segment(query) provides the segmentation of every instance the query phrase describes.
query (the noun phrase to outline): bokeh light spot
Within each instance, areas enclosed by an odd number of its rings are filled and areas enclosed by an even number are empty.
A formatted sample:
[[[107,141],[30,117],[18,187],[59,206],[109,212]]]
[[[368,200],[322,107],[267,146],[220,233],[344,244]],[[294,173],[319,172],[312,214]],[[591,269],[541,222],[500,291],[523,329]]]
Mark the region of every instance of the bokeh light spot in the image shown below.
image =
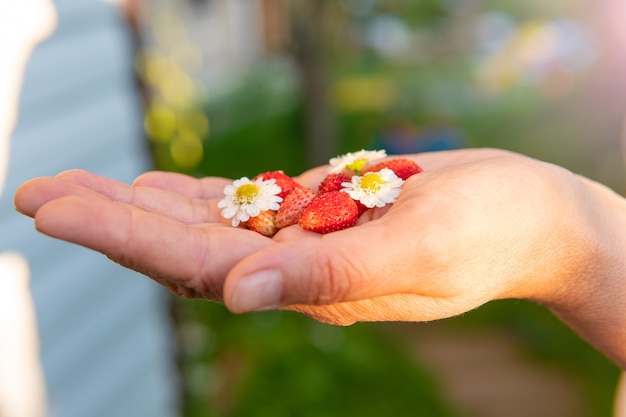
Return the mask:
[[[171,108],[161,103],[155,102],[148,107],[144,120],[144,128],[149,138],[155,142],[164,143],[168,142],[172,138],[175,133],[177,124],[175,115]]]
[[[192,132],[182,132],[170,143],[170,151],[172,159],[176,165],[184,169],[191,169],[196,167],[201,161],[203,157],[203,145],[199,136]]]

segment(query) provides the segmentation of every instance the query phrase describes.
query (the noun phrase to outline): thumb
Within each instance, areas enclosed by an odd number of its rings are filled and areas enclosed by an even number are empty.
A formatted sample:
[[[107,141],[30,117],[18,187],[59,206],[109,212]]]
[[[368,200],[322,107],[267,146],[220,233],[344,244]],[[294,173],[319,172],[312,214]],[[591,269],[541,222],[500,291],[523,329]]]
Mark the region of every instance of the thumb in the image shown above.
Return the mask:
[[[244,259],[228,275],[224,290],[224,300],[228,308],[235,313],[275,309],[292,304],[326,305],[342,302],[360,300],[390,294],[412,292],[411,277],[414,273],[407,260],[411,251],[408,246],[385,241],[385,231],[389,228],[377,223],[381,220],[322,236],[315,235],[277,243]],[[376,236],[381,230],[383,236]]]

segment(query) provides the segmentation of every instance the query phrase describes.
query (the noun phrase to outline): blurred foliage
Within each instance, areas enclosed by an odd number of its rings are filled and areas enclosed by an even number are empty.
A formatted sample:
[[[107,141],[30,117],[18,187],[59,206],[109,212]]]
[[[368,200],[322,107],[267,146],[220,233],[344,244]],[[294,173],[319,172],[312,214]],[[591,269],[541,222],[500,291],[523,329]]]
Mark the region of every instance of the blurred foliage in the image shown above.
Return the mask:
[[[270,312],[233,316],[220,305],[201,301],[187,301],[179,305],[181,344],[184,350],[183,371],[190,379],[187,406],[188,415],[226,417],[233,416],[277,417],[286,416],[344,416],[348,415],[371,416],[389,415],[413,417],[424,416],[455,416],[443,402],[431,376],[427,374],[411,358],[404,345],[390,336],[375,330],[371,325],[361,324],[347,328],[327,326],[289,312]]]
[[[606,80],[606,67],[615,64],[609,59],[595,61],[587,48],[594,44],[596,54],[603,52],[596,38],[585,39],[585,26],[571,25],[584,15],[584,2],[487,0],[480,2],[381,0],[346,0],[323,3],[313,27],[317,47],[322,44],[319,67],[327,71],[327,91],[338,153],[385,146],[390,153],[467,146],[493,146],[517,151],[563,166],[616,188],[625,187],[622,162],[616,147],[626,102],[623,88]],[[361,415],[428,416],[433,417],[463,415],[442,401],[440,389],[410,353],[401,336],[391,336],[377,325],[360,324],[347,328],[329,327],[290,313],[276,312],[234,316],[217,304],[200,301],[179,300],[176,310],[181,342],[181,367],[186,389],[186,417],[215,416],[252,416],[256,417]],[[184,25],[172,16],[159,19],[158,29],[172,32],[179,42],[168,41],[160,48],[149,48],[139,61],[140,73],[153,94],[145,121],[157,167],[198,176],[215,175],[236,178],[278,168],[293,176],[307,169],[307,101],[304,96],[302,64],[287,52],[250,65],[248,70],[208,90],[190,75],[198,69],[193,45],[186,45]],[[500,301],[443,323],[451,332],[487,326],[515,337],[531,359],[564,370],[580,388],[595,417],[609,415],[619,369],[541,307],[524,301]],[[311,4],[295,0],[288,2],[294,20],[311,18]],[[484,34],[476,33],[477,21]]]
[[[203,136],[202,157],[195,164],[184,167],[179,164],[171,151],[171,142],[152,140],[153,151],[160,169],[181,171],[193,175],[217,175],[233,178],[245,176],[253,176],[263,171],[281,169],[291,175],[296,175],[304,169],[304,159],[301,135],[302,129],[301,102],[297,96],[292,77],[281,62],[260,63],[255,69],[220,92],[216,93],[212,100],[197,104],[195,109],[210,121],[210,132]]]
[[[608,359],[592,347],[542,306],[524,300],[506,300],[491,303],[457,318],[450,320],[446,323],[452,331],[470,331],[474,328],[496,328],[512,336],[527,354],[529,359],[546,365],[560,368],[581,387],[591,410],[591,416],[612,416],[614,391],[621,371]]]
[[[206,143],[206,156],[199,168],[203,173],[216,173],[233,179],[246,175],[251,177],[263,171],[280,169],[291,175],[296,175],[304,170],[304,154],[302,134],[302,103],[297,93],[294,75],[283,61],[271,61],[259,65],[228,92],[208,102],[204,108],[212,121],[213,130],[212,135]]]

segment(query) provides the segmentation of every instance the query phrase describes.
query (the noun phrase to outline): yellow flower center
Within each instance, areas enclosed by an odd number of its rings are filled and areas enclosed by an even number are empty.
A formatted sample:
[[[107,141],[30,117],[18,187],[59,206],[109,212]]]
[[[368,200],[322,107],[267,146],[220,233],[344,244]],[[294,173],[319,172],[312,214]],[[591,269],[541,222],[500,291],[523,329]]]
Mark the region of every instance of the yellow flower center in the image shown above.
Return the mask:
[[[259,193],[259,187],[253,183],[245,184],[238,187],[235,193],[235,199],[238,204],[248,204],[252,203]]]
[[[373,194],[379,191],[386,182],[379,174],[373,173],[369,173],[371,174],[366,175],[361,178],[360,184],[360,188],[366,192]]]
[[[357,159],[351,163],[346,165],[346,168],[356,173],[359,173],[361,169],[365,166],[367,162],[367,158],[360,158],[358,159]]]

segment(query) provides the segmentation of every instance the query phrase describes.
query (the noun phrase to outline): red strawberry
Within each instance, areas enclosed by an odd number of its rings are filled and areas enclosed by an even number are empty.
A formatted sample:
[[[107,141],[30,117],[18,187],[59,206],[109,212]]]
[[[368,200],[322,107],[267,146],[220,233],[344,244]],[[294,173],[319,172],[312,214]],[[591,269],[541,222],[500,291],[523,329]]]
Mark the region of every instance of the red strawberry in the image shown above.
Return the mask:
[[[276,216],[276,226],[278,229],[286,227],[297,223],[302,211],[311,201],[315,197],[315,193],[306,187],[299,186],[286,196],[281,204]]]
[[[276,171],[270,171],[259,174],[253,178],[253,182],[261,177],[265,180],[274,179],[276,180],[276,184],[281,188],[281,192],[278,195],[283,198],[290,193],[297,187],[300,187],[301,185],[297,183],[294,179],[287,175],[283,171],[280,170]]]
[[[346,193],[339,191],[332,191],[322,194],[318,194],[303,211],[298,222],[301,227],[307,230],[323,234],[347,228],[355,225],[358,219],[359,211],[356,202]]]
[[[333,173],[326,176],[325,178],[320,184],[318,188],[318,194],[322,194],[326,192],[333,191],[338,191],[342,189],[342,182],[351,182],[351,177],[343,173]]]
[[[252,217],[248,220],[247,225],[249,229],[256,232],[268,237],[272,237],[276,233],[277,229],[275,223],[276,216],[277,212],[273,210],[267,210],[261,212],[258,216]]]
[[[326,192],[335,191],[339,191],[343,188],[342,183],[351,181],[351,176],[347,175],[347,174],[343,172],[341,173],[333,173],[328,175],[320,184],[318,188],[318,194],[322,194]],[[359,215],[368,209],[368,208],[358,201],[354,200],[357,204],[359,211]]]
[[[365,212],[365,211],[369,209],[369,208],[360,202],[361,201],[355,200],[356,203],[358,208],[358,214],[359,216]]]
[[[377,172],[384,168],[389,168],[399,177],[404,180],[408,179],[411,176],[422,172],[422,168],[412,160],[404,158],[397,158],[383,161],[371,166],[363,168],[360,173],[361,176],[368,172]]]

